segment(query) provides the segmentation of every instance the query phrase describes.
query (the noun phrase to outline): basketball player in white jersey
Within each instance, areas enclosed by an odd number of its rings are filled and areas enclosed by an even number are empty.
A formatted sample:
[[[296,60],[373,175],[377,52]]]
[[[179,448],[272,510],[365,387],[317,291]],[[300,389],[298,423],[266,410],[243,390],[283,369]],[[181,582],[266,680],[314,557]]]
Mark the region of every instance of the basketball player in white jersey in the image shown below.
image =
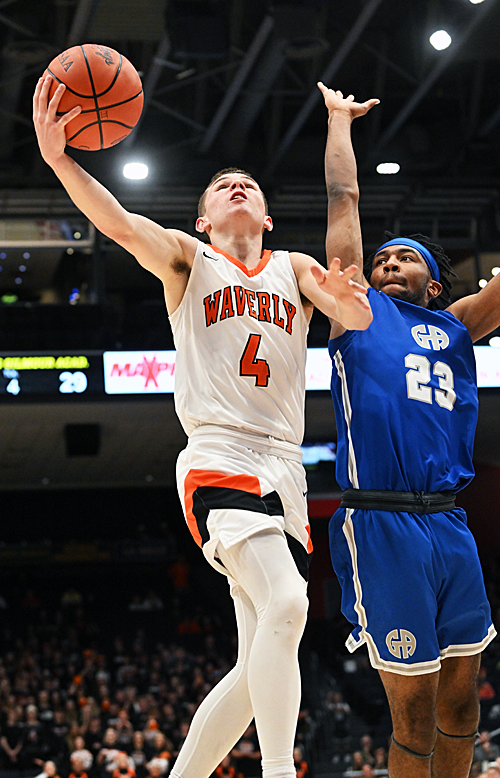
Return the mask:
[[[58,118],[57,109],[65,87],[61,85],[49,103],[50,78],[39,80],[34,97],[34,122],[42,157],[51,166],[77,207],[105,234],[134,255],[139,263],[162,280],[177,351],[175,403],[189,441],[178,462],[178,488],[189,529],[210,563],[228,577],[235,606],[239,640],[238,663],[200,705],[171,775],[175,778],[208,778],[255,717],[263,760],[263,778],[294,778],[293,747],[300,697],[300,681],[297,652],[307,613],[306,583],[309,553],[312,549],[307,518],[306,484],[299,451],[303,433],[306,335],[313,304],[348,329],[366,329],[372,320],[364,289],[351,281],[355,266],[342,273],[335,263],[327,274],[315,260],[305,254],[262,251],[263,231],[273,229],[263,193],[250,175],[232,168],[215,176],[201,198],[196,230],[209,236],[210,246],[179,230],[168,230],[142,216],[127,212],[108,191],[65,154],[65,125],[80,112],[77,108]],[[311,270],[314,265],[318,277],[328,279],[329,294],[320,289]]]

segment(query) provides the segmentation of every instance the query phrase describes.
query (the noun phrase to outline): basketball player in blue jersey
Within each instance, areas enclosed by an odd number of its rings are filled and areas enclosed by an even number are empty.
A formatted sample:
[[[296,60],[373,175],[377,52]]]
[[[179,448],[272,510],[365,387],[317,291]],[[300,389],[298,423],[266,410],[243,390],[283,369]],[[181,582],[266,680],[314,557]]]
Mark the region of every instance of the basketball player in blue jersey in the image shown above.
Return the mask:
[[[500,325],[500,276],[479,292],[450,304],[451,265],[441,248],[420,234],[409,238],[392,236],[367,261],[363,267],[356,166],[350,135],[351,120],[366,113],[366,107],[319,83],[330,115],[325,163],[329,205],[326,255],[359,265],[358,281],[367,287],[374,320],[367,332],[352,332],[333,321],[329,349],[333,363],[332,388],[338,433],[337,479],[343,490],[343,499],[330,524],[331,555],[342,589],[342,611],[355,626],[346,644],[350,652],[366,643],[372,665],[380,672],[392,712],[393,735],[389,759],[389,778],[466,778],[469,774],[479,717],[476,683],[481,652],[495,636],[475,544],[467,527],[464,511],[455,507],[455,494],[473,478],[472,451],[477,415],[476,371],[472,343]],[[328,277],[318,273],[318,282],[328,286]]]
[[[293,747],[300,700],[300,677],[297,652],[307,613],[306,578],[311,545],[307,515],[306,485],[300,450],[304,413],[306,336],[313,303],[351,329],[369,326],[372,316],[364,288],[350,281],[357,268],[330,271],[328,293],[319,288],[309,268],[324,272],[314,259],[303,254],[262,250],[263,231],[273,229],[263,192],[252,177],[240,169],[225,169],[214,176],[200,200],[196,230],[209,236],[209,245],[179,230],[165,229],[143,216],[127,212],[111,194],[65,153],[65,125],[80,112],[77,108],[58,118],[57,109],[65,87],[60,86],[48,102],[50,79],[38,81],[32,110],[41,153],[80,210],[105,234],[134,255],[141,265],[161,279],[177,351],[175,391],[175,408],[190,440],[178,459],[177,476],[179,494],[190,531],[210,563],[229,580],[236,613],[239,647],[237,663],[200,705],[171,773],[172,778],[208,778],[255,718],[260,745],[264,778],[295,778]]]

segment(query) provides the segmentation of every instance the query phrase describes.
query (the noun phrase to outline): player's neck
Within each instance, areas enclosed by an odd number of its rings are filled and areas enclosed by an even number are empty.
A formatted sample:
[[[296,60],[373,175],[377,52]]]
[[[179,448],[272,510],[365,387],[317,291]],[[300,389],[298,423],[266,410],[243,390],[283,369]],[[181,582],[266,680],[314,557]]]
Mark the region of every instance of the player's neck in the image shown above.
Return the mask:
[[[262,251],[262,234],[253,235],[229,234],[212,232],[210,236],[210,243],[230,255],[234,257],[244,264],[250,270],[256,267],[260,262]]]

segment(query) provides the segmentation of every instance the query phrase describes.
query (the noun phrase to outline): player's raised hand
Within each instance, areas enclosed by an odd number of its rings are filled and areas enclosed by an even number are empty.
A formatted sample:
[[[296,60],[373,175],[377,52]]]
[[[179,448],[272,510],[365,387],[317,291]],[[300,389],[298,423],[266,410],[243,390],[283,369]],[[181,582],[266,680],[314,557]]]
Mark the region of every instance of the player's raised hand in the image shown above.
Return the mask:
[[[316,264],[310,267],[312,274],[318,285],[322,290],[335,298],[338,309],[337,321],[348,329],[366,329],[370,324],[373,317],[371,307],[367,297],[367,289],[352,279],[359,273],[359,268],[354,264],[342,271],[340,259],[334,258],[327,270]]]
[[[50,75],[39,78],[33,97],[33,120],[36,134],[42,156],[49,165],[56,161],[64,152],[66,141],[65,126],[81,112],[81,106],[77,106],[61,116],[57,115],[58,108],[65,89],[63,84],[59,85],[51,99],[49,101],[49,92],[52,81]]]
[[[352,94],[344,98],[342,91],[335,91],[325,86],[322,82],[318,82],[317,85],[323,95],[327,109],[331,112],[335,110],[342,110],[348,112],[352,119],[356,118],[365,114],[375,105],[379,104],[381,100],[373,98],[362,103],[356,102]]]

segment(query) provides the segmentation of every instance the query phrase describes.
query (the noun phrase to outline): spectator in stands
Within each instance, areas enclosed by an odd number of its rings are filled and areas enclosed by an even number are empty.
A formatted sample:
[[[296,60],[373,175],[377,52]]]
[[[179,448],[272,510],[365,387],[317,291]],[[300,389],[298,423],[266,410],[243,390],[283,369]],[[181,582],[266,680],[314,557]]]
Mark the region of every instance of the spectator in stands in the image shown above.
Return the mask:
[[[152,760],[149,764],[147,778],[162,778],[161,766],[157,760]]]
[[[484,718],[484,714],[490,709],[496,696],[495,690],[487,678],[488,672],[485,666],[481,665],[477,679],[477,692],[479,697],[479,701],[481,705],[481,717]]]
[[[159,730],[159,725],[157,719],[153,716],[149,716],[145,727],[143,732],[145,743],[146,748],[148,748],[153,739],[155,735]],[[173,680],[171,677],[171,684]]]
[[[304,758],[303,749],[299,746],[295,746],[293,753],[294,762],[297,778],[305,778],[305,777],[309,771],[307,762]]]
[[[54,716],[49,699],[49,695],[46,689],[41,689],[38,694],[38,719],[41,723],[45,725],[49,725],[53,722]]]
[[[36,778],[59,778],[57,771],[56,763],[52,760],[47,760],[43,765],[43,771],[36,776]]]
[[[117,745],[117,734],[115,729],[109,727],[105,732],[103,740],[103,746],[97,755],[96,763],[100,768],[100,772],[101,778],[109,778],[117,767],[117,763],[116,759],[119,752]]]
[[[128,750],[130,749],[134,732],[133,727],[130,721],[128,711],[122,708],[118,712],[118,720],[115,726],[117,734],[117,745],[121,748]]]
[[[388,763],[388,757],[386,749],[382,745],[374,750],[374,770],[383,770],[387,769]]]
[[[357,751],[353,753],[352,758],[351,769],[354,771],[360,771],[365,763],[363,757],[362,751]]]
[[[92,754],[85,746],[85,739],[80,735],[75,738],[74,749],[70,756],[70,760],[72,764],[74,759],[80,760],[83,766],[83,769],[87,774],[92,766],[94,758]]]
[[[368,765],[373,766],[375,762],[373,751],[373,744],[371,736],[366,734],[361,737],[360,744],[360,750],[363,757],[363,763]]]
[[[227,755],[216,769],[213,778],[235,778],[236,772],[235,768],[231,761],[231,756]]]
[[[160,773],[162,777],[166,776],[168,772],[170,762],[168,758],[164,757],[155,757],[147,763],[149,775],[151,775],[159,769]]]
[[[487,731],[481,731],[479,735],[478,742],[474,749],[473,761],[479,761],[482,765],[486,762],[494,762],[500,755],[500,747],[494,743],[491,743],[490,738],[490,733]]]
[[[0,744],[2,751],[2,765],[3,769],[16,769],[20,763],[19,755],[23,745],[22,730],[18,723],[17,713],[14,707],[7,710],[7,721],[2,727],[1,731]]]
[[[168,748],[165,734],[163,732],[157,731],[149,745],[148,754],[149,759],[157,758],[170,760],[171,754]]]
[[[146,762],[147,764],[147,758],[144,749],[144,737],[142,732],[138,730],[134,732],[130,756],[133,762],[137,778],[145,778],[147,771]]]
[[[56,764],[62,765],[69,758],[69,749],[67,739],[69,732],[69,727],[65,718],[65,711],[57,707],[54,711],[54,717],[50,727],[50,737],[52,756]]]
[[[132,759],[124,752],[118,752],[116,759],[116,767],[112,774],[112,778],[136,778],[136,775]]]
[[[470,771],[469,778],[479,778],[482,772],[481,766],[479,762],[473,762],[472,766]]]
[[[489,766],[484,773],[481,774],[480,778],[500,778],[500,769],[496,766]]]
[[[102,730],[100,718],[96,717],[90,720],[87,731],[85,734],[85,746],[87,750],[89,750],[95,759],[102,746]]]
[[[71,756],[71,765],[72,771],[69,776],[69,778],[88,778],[88,775],[84,768],[83,760],[77,756]]]
[[[261,752],[257,749],[255,731],[255,725],[250,725],[245,732],[240,740],[231,752],[231,758],[235,760],[237,773],[242,775],[245,778],[258,778],[261,774],[261,765],[260,767]]]
[[[375,778],[375,774],[373,769],[371,765],[365,764],[362,768],[361,772],[362,778]]]
[[[38,712],[37,707],[33,704],[29,704],[26,709],[26,720],[23,726],[23,746],[21,752],[21,767],[27,770],[34,769],[35,765],[43,766],[43,763],[47,760],[50,755],[50,746],[49,733],[44,729],[38,719]]]

